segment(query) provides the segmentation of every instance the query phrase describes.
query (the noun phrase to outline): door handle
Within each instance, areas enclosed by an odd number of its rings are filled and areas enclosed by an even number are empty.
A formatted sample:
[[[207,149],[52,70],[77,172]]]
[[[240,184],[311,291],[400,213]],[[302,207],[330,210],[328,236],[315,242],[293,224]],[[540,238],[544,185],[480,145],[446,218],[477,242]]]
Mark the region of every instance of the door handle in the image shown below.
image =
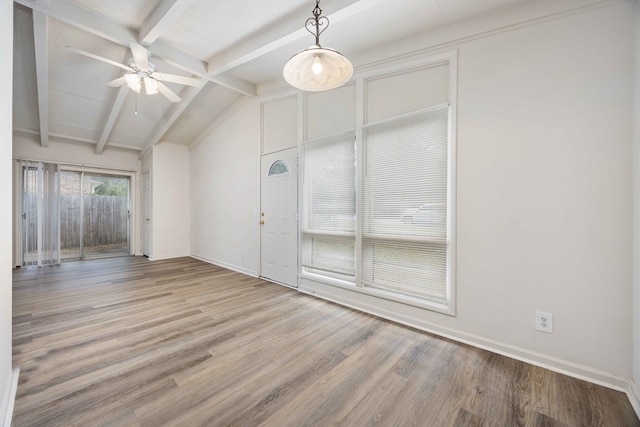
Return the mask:
[[[260,226],[261,225],[264,225],[265,221],[264,223],[264,220],[263,220],[259,221]]]

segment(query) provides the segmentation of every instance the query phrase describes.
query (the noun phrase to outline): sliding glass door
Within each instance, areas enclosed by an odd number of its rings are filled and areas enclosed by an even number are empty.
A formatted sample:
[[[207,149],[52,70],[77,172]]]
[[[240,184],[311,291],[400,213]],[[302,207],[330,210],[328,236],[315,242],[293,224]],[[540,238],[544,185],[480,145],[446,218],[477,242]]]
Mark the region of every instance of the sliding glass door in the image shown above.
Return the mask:
[[[63,261],[126,255],[130,254],[129,247],[130,180],[128,176],[119,176],[85,172],[74,170],[58,170],[58,165],[36,163],[23,165],[23,265],[41,265]]]

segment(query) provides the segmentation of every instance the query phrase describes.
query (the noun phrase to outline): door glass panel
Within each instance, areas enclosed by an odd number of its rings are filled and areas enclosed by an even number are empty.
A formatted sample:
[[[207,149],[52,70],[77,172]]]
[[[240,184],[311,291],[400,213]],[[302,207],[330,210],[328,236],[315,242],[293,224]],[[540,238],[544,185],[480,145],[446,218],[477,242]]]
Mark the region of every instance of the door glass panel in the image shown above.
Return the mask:
[[[81,259],[81,196],[81,173],[76,171],[60,171],[60,237],[61,261],[76,260]]]
[[[129,177],[100,175],[85,173],[82,179],[82,213],[83,225],[82,242],[84,258],[92,258],[127,255],[129,251],[128,237],[129,233]]]

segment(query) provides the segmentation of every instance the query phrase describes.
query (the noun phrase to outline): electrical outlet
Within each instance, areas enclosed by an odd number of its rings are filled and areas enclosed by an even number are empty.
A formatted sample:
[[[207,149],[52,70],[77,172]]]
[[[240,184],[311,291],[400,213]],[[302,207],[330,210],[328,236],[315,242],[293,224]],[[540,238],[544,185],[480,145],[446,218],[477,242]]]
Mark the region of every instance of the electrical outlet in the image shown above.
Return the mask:
[[[550,313],[536,311],[536,316],[536,324],[535,322],[536,329],[543,332],[552,333],[553,331],[552,314]]]

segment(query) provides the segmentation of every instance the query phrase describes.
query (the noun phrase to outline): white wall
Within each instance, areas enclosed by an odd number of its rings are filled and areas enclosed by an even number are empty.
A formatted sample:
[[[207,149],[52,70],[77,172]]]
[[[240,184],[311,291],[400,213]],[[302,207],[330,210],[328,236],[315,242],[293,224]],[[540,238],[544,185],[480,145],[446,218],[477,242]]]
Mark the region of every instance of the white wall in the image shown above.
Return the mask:
[[[633,165],[633,281],[633,382],[630,392],[630,396],[637,413],[640,413],[640,2],[636,1],[635,6],[634,25],[635,33],[634,60],[634,114]]]
[[[217,128],[200,144],[193,148],[190,154],[191,182],[191,255],[201,259],[253,275],[258,275],[260,246],[258,209],[260,205],[259,191],[260,145],[260,103],[254,99]]]
[[[38,136],[17,134],[13,136],[13,158],[20,158],[78,165],[83,165],[89,167],[111,169],[140,172],[140,161],[136,152],[124,150],[107,148],[100,154],[96,154],[95,147],[85,144],[79,144],[59,142],[50,140],[47,148],[40,145]]]
[[[0,79],[3,83],[3,88],[0,92],[0,183],[0,197],[2,207],[0,211],[0,235],[5,236],[0,241],[0,423],[5,423],[10,415],[13,405],[12,386],[15,374],[12,370],[12,241],[8,238],[12,233],[12,150],[11,146],[12,122],[13,22],[13,2],[9,0],[1,0],[0,5]]]
[[[185,256],[189,256],[190,218],[190,194],[189,157],[188,149],[185,145],[165,142],[153,146],[151,173],[152,185],[152,206],[151,221],[152,225],[151,254],[150,258],[155,260]]]
[[[608,372],[626,378],[631,378],[631,209],[632,71],[632,3],[625,3],[540,23],[460,45],[459,57],[458,175],[458,304],[460,316],[449,325],[465,331]],[[554,316],[554,333],[550,335],[534,331],[535,310],[551,312]]]
[[[625,390],[632,373],[632,120],[633,2],[613,2],[604,7],[588,7],[576,14],[554,13],[590,2],[575,0],[560,2],[541,0],[429,32],[354,56],[357,71],[367,70],[367,62],[383,61],[416,51],[426,54],[458,48],[458,189],[457,317],[452,317],[362,295],[327,285],[304,283],[300,287],[327,298],[499,352]],[[237,268],[240,263],[238,246],[256,245],[256,262],[259,233],[252,210],[258,199],[257,137],[259,117],[246,111],[221,127],[191,153],[193,192],[210,196],[192,199],[192,254]],[[554,314],[554,334],[546,334],[533,329],[536,309]],[[274,83],[260,88],[272,92]]]

